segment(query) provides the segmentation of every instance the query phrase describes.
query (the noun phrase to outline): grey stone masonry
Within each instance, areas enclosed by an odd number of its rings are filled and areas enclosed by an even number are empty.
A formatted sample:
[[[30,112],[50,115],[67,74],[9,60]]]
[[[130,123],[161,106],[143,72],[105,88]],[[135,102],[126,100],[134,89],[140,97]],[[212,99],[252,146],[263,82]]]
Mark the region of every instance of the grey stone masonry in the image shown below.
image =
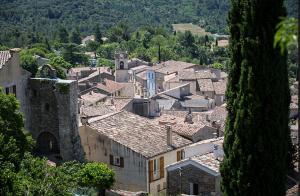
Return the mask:
[[[30,124],[29,129],[37,143],[38,150],[43,153],[49,154],[58,152],[64,161],[75,160],[83,161],[84,157],[84,153],[82,148],[78,131],[77,114],[78,116],[77,91],[77,82],[70,80],[51,79],[41,78],[33,78],[29,80],[29,90],[30,120]]]
[[[209,194],[212,192],[215,192],[215,184],[218,179],[214,176],[192,165],[187,165],[183,167],[182,166],[181,171],[178,169],[170,171],[168,171],[167,182],[167,194],[173,196],[181,194],[179,193],[190,195],[191,183],[198,184],[198,195]],[[181,173],[181,177],[180,174]]]

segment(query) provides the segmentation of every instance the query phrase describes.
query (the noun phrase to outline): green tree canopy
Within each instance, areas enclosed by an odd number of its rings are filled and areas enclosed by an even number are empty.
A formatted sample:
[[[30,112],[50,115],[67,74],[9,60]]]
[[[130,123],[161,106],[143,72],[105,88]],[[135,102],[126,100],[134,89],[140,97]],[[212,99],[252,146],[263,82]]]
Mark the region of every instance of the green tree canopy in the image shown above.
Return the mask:
[[[291,161],[290,146],[291,142],[289,126],[289,108],[290,100],[286,54],[281,54],[279,47],[274,48],[274,38],[276,30],[276,25],[280,22],[278,17],[285,16],[285,11],[282,0],[272,1],[261,1],[247,0],[243,1],[235,0],[231,0],[232,7],[229,14],[230,46],[230,70],[226,95],[228,115],[226,125],[224,143],[224,150],[225,156],[220,168],[222,179],[222,187],[224,195],[228,195],[232,196],[239,195],[285,195],[285,188],[287,169]]]
[[[83,169],[80,172],[81,185],[91,187],[93,187],[99,190],[100,191],[101,190],[108,189],[112,187],[115,181],[114,172],[110,169],[105,164],[101,163],[87,163]]]

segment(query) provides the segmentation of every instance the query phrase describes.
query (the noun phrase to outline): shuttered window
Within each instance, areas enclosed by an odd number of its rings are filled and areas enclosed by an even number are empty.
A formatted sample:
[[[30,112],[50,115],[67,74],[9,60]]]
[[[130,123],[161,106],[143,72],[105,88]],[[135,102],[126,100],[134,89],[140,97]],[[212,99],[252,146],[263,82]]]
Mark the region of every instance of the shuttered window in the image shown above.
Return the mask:
[[[185,155],[184,150],[179,150],[181,151],[177,151],[177,161],[179,161],[185,158]]]
[[[153,160],[150,160],[149,163],[149,182],[153,182],[154,178],[153,177]]]
[[[160,157],[159,159],[150,160],[149,163],[149,181],[150,183],[154,181],[159,179],[164,178],[165,173],[164,168],[165,170],[164,165],[164,157]]]
[[[164,178],[164,157],[160,157],[160,178]]]
[[[124,158],[122,157],[110,155],[110,165],[119,166],[117,167],[122,167],[123,169],[124,165]]]

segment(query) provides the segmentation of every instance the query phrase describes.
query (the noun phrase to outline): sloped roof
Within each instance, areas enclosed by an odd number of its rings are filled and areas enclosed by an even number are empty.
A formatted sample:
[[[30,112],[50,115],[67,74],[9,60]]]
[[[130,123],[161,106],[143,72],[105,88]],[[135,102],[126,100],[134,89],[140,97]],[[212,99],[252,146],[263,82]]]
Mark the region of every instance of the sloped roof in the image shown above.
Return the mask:
[[[0,51],[0,69],[4,66],[2,65],[6,65],[5,64],[11,57],[11,55],[9,51]]]
[[[121,111],[116,113],[99,118],[92,119],[89,121],[90,127],[97,130],[101,134],[106,136],[112,140],[121,144],[142,155],[147,158],[150,158],[163,153],[191,144],[191,142],[175,133],[172,134],[172,146],[167,146],[167,131],[159,126],[152,123],[147,119],[131,113],[125,111]]]
[[[196,107],[203,108],[207,108],[208,106],[209,100],[207,99],[192,99],[190,100],[180,101],[180,102],[182,106],[182,107],[191,108],[189,107],[194,108],[198,108]]]
[[[213,86],[216,94],[219,95],[225,95],[227,82],[226,80],[220,80],[222,81],[214,82],[213,81]]]
[[[198,79],[197,81],[199,85],[200,89],[200,91],[206,92],[209,91],[214,91],[214,87],[211,79]]]
[[[195,66],[195,64],[191,63],[190,63],[179,61],[170,60],[162,63],[155,66],[153,66],[153,69],[158,72],[165,74],[171,74],[179,71],[182,70]]]
[[[196,76],[195,71],[191,70],[181,70],[183,71],[179,71],[178,74],[179,79],[184,80],[196,80]]]
[[[122,89],[123,87],[124,89],[124,85],[120,83],[110,80],[106,79],[104,79],[104,82],[100,83],[97,84],[96,87],[111,94],[116,92]]]

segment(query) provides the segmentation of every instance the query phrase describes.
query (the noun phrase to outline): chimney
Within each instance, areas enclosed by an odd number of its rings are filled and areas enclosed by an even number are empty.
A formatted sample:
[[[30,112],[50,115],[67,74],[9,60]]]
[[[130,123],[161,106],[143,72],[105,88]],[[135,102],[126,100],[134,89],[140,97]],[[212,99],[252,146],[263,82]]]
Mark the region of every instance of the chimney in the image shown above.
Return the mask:
[[[206,114],[206,121],[210,122],[209,116],[210,115]]]
[[[77,71],[76,74],[76,81],[77,79],[77,82],[79,77],[77,76],[79,76]]]
[[[172,146],[172,129],[171,125],[166,125],[167,135],[167,144],[168,146]]]
[[[215,159],[218,160],[219,155],[218,154],[218,145],[215,145],[214,143],[213,150],[213,154]]]
[[[88,125],[88,118],[86,116],[82,116],[81,119],[82,126],[83,125],[85,126]]]
[[[219,122],[213,121],[212,123],[212,127],[216,129],[215,137],[218,138],[219,136],[219,131],[221,126]]]

